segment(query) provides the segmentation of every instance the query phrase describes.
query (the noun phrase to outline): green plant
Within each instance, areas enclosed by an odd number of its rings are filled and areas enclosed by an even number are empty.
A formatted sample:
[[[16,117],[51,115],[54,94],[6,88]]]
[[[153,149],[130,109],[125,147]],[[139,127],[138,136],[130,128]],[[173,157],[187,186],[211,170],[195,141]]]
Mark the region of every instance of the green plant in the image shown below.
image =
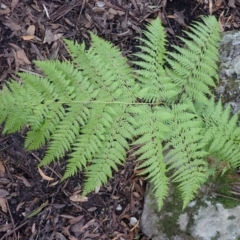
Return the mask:
[[[240,129],[237,125],[237,116],[230,117],[230,107],[223,109],[221,102],[215,103],[210,89],[216,85],[213,79],[217,79],[218,42],[220,38],[218,23],[214,17],[204,17],[202,23],[195,23],[191,28],[191,32],[186,32],[187,39],[179,38],[184,42],[184,47],[173,46],[177,51],[173,53],[166,53],[165,44],[166,40],[164,30],[158,19],[149,24],[144,32],[145,38],[141,39],[143,45],[139,46],[141,52],[134,55],[136,70],[132,70],[125,59],[116,47],[91,33],[92,46],[87,50],[84,43],[79,44],[64,40],[73,60],[69,62],[51,61],[35,61],[36,65],[42,70],[43,76],[25,73],[18,73],[23,82],[10,81],[5,85],[0,93],[1,110],[0,123],[5,123],[3,133],[13,133],[28,125],[29,130],[26,137],[25,145],[26,149],[31,150],[37,149],[47,142],[49,143],[45,156],[39,165],[43,166],[63,157],[68,152],[68,162],[63,180],[85,168],[86,180],[83,191],[84,195],[107,182],[108,177],[112,177],[112,169],[117,170],[117,165],[122,164],[126,158],[126,153],[130,145],[137,145],[138,149],[135,153],[138,157],[141,169],[154,186],[154,192],[160,209],[168,192],[168,184],[169,180],[177,182],[183,198],[183,207],[187,205],[199,188],[217,168],[209,166],[208,161],[210,156],[217,162],[227,162],[226,167],[222,171],[229,167],[235,167],[239,165],[240,151],[239,143],[240,137]],[[164,150],[168,152],[164,158],[163,154]]]

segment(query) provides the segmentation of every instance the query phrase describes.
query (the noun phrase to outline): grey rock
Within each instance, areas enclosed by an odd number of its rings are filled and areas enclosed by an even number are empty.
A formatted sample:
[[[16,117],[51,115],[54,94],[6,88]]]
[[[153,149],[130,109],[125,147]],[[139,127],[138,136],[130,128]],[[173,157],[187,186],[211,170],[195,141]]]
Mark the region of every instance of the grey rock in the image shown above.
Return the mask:
[[[192,201],[182,212],[182,203],[178,191],[174,186],[170,186],[169,196],[165,201],[163,207],[159,213],[156,207],[157,205],[152,195],[152,186],[148,182],[145,196],[144,207],[140,222],[143,233],[153,240],[229,240],[240,239],[240,204],[235,207],[229,209],[223,206],[212,193],[216,183],[210,183],[204,185],[194,201]],[[216,91],[216,96],[222,99],[223,104],[230,103],[234,112],[240,112],[240,32],[228,32],[223,35],[220,47],[220,56],[219,85]]]
[[[219,85],[216,92],[217,97],[221,97],[223,103],[228,103],[232,106],[233,112],[240,112],[240,31],[236,32],[228,32],[224,34],[221,42],[220,49],[220,55],[219,78]]]

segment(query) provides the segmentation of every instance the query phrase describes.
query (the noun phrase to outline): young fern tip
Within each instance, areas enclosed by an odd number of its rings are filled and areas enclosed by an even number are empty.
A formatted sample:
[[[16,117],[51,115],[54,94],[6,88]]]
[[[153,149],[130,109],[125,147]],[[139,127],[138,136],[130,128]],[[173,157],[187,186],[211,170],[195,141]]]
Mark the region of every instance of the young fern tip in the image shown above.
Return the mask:
[[[48,143],[46,153],[39,166],[43,166],[64,157],[67,152],[67,164],[63,180],[81,171],[85,171],[86,179],[83,191],[83,195],[106,183],[112,176],[113,171],[117,171],[118,167],[126,161],[126,153],[132,145],[138,145],[138,150],[134,152],[138,159],[142,172],[151,183],[160,210],[168,193],[170,181],[177,183],[183,200],[183,208],[193,199],[199,188],[209,177],[207,158],[212,157],[218,161],[227,161],[229,167],[235,167],[240,165],[239,129],[236,115],[230,118],[230,108],[223,109],[221,102],[215,103],[211,90],[215,85],[217,74],[218,44],[220,37],[218,22],[214,17],[204,17],[201,22],[194,23],[190,28],[190,32],[186,32],[187,38],[181,38],[184,47],[173,46],[177,52],[167,52],[165,47],[166,39],[164,30],[159,19],[154,20],[147,26],[139,48],[141,52],[134,54],[136,59],[133,63],[136,69],[131,69],[117,47],[91,33],[92,45],[87,50],[84,43],[80,44],[65,39],[65,44],[73,60],[64,62],[56,61],[36,61],[36,66],[42,70],[43,76],[25,73],[19,73],[22,83],[12,80],[7,83],[0,92],[0,123],[4,123],[3,133],[13,133],[28,125],[29,130],[26,136],[25,145],[26,149],[33,150],[37,149]]]

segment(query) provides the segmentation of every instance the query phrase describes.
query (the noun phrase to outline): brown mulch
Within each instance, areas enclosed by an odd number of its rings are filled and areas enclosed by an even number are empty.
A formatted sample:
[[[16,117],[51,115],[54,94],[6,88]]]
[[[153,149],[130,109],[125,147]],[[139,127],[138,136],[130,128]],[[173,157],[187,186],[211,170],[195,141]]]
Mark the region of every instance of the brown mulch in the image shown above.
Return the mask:
[[[33,152],[25,152],[23,146],[25,130],[20,133],[8,136],[4,135],[0,136],[0,240],[9,239],[50,239],[70,240],[111,239],[119,240],[142,239],[149,239],[141,233],[140,220],[143,204],[144,189],[145,185],[143,179],[138,176],[133,158],[128,158],[125,166],[120,167],[119,172],[103,187],[93,193],[89,194],[88,199],[79,199],[78,194],[81,190],[83,182],[83,174],[80,173],[64,182],[60,182],[65,166],[65,160],[42,169],[43,173],[38,171],[37,166],[44,153],[44,149]],[[141,35],[141,30],[147,22],[156,17],[160,17],[166,29],[169,43],[178,43],[176,36],[188,28],[189,23],[193,20],[198,20],[201,15],[213,14],[218,18],[223,31],[231,30],[240,28],[240,0],[231,0],[227,1],[219,0],[214,1],[194,0],[190,1],[184,0],[107,0],[103,1],[77,0],[56,0],[52,1],[34,0],[0,0],[0,87],[10,78],[20,81],[15,72],[21,71],[36,72],[33,60],[57,59],[64,60],[69,57],[63,45],[62,38],[74,39],[79,42],[84,41],[90,46],[89,31],[93,32],[117,45],[126,56],[136,51],[136,37]],[[136,225],[131,225],[130,220],[134,217],[137,221]]]

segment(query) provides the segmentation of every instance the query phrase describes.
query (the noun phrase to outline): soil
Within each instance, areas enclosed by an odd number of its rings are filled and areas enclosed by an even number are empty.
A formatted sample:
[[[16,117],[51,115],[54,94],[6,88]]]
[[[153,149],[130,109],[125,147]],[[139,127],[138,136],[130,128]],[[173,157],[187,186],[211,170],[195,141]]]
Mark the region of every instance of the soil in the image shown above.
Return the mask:
[[[135,159],[128,156],[125,165],[120,167],[106,185],[87,196],[88,199],[79,199],[78,194],[81,190],[83,182],[83,173],[79,173],[65,181],[60,181],[66,165],[65,159],[38,170],[37,166],[44,154],[45,148],[32,152],[26,152],[23,145],[26,128],[17,134],[7,135],[0,134],[0,240],[30,239],[91,240],[89,239],[115,240],[148,239],[141,231],[139,224],[142,210],[145,187],[144,179],[137,174]],[[182,34],[182,30],[186,30],[193,20],[198,20],[203,15],[216,15],[223,31],[240,29],[240,0],[223,1],[183,0],[107,0],[103,1],[89,0],[56,0],[52,1],[42,0],[1,0],[0,5],[0,88],[11,78],[19,82],[19,77],[15,74],[20,71],[36,72],[33,60],[55,59],[64,60],[68,59],[68,54],[64,47],[62,40],[64,38],[72,39],[79,42],[85,41],[88,47],[90,45],[89,32],[93,32],[117,45],[126,57],[136,51],[136,37],[140,36],[145,24],[155,18],[160,17],[166,29],[169,44],[178,44],[179,39],[175,36]],[[129,221],[134,217],[137,221],[136,225],[132,226]]]

